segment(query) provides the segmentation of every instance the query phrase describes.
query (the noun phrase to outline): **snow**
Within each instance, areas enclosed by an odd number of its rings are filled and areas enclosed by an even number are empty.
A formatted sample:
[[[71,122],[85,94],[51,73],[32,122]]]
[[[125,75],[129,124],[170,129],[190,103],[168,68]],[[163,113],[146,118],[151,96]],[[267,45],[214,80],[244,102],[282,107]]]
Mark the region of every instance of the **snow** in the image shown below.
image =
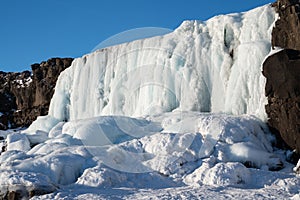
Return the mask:
[[[296,167],[295,166],[293,170],[296,172],[300,173],[300,158],[297,164]]]
[[[214,166],[210,166],[210,165],[206,163],[196,170],[191,174],[186,177],[185,182],[187,184],[197,184],[195,183],[202,185],[202,184],[215,186],[238,186],[241,184],[249,183],[251,179],[251,175],[250,170],[240,163],[233,163],[230,162],[226,163],[219,163]]]
[[[109,144],[115,144],[119,143],[139,137],[141,133],[144,135],[148,135],[152,134],[161,130],[161,127],[154,124],[145,120],[139,120],[131,118],[119,116],[112,117],[111,115],[107,117],[99,117],[83,120],[76,120],[69,122],[65,123],[62,128],[62,134],[67,134],[72,136],[77,139],[81,140],[85,145],[90,146],[101,146]]]
[[[15,80],[16,84],[17,82],[17,87],[20,88],[21,87],[22,88],[29,87],[32,82],[32,78],[30,77],[29,77],[25,79],[24,80],[20,79]]]
[[[300,178],[293,171],[293,166],[286,161],[286,152],[273,148],[274,136],[270,133],[266,123],[264,87],[265,81],[261,73],[262,62],[271,51],[271,32],[276,15],[270,6],[264,6],[245,13],[217,16],[205,22],[197,21],[184,21],[180,27],[170,34],[131,42],[98,50],[75,60],[71,67],[62,72],[58,80],[48,116],[39,117],[27,130],[15,132],[9,131],[0,133],[6,138],[7,151],[0,154],[0,181],[1,195],[8,191],[29,191],[35,188],[51,193],[33,197],[33,199],[214,199],[274,199],[299,198]],[[299,163],[294,170],[299,168]]]
[[[10,151],[14,150],[23,151],[28,151],[30,148],[30,144],[28,138],[23,134],[17,133],[13,133],[8,135],[6,140],[7,142],[7,150]]]
[[[53,185],[51,183],[48,177],[42,174],[38,173],[28,173],[16,171],[0,171],[0,195],[4,194],[8,191],[22,191],[21,195],[24,199],[29,196],[26,192],[26,191],[30,191],[43,192],[47,193],[55,191],[57,188]]]
[[[295,200],[299,200],[300,198],[300,193],[295,195],[290,199]]]
[[[274,151],[271,144],[274,139],[263,121],[251,115],[242,115],[238,116],[223,114],[204,113],[187,111],[183,112],[175,111],[143,118],[137,118],[121,116],[103,116],[60,123],[51,130],[52,136],[45,141],[38,144],[26,151],[14,150],[8,150],[0,155],[0,170],[3,174],[2,188],[10,179],[9,173],[18,180],[24,177],[39,176],[42,180],[28,179],[25,186],[41,181],[45,185],[44,190],[52,192],[53,186],[61,188],[50,194],[38,197],[34,199],[58,199],[62,198],[77,199],[89,198],[100,199],[111,199],[114,195],[121,199],[139,198],[144,196],[169,199],[168,194],[179,198],[178,191],[182,191],[186,198],[203,195],[212,196],[218,188],[228,188],[227,194],[232,198],[255,194],[260,191],[264,194],[259,198],[276,197],[280,199],[295,196],[299,190],[300,177],[295,176],[292,171],[292,166],[282,159],[282,151]],[[21,137],[19,132],[12,138],[20,137],[19,141],[26,141],[26,134]],[[277,167],[284,167],[283,171],[277,172],[268,171]],[[10,182],[10,187],[16,186],[20,183]],[[88,133],[91,138],[86,137]]]

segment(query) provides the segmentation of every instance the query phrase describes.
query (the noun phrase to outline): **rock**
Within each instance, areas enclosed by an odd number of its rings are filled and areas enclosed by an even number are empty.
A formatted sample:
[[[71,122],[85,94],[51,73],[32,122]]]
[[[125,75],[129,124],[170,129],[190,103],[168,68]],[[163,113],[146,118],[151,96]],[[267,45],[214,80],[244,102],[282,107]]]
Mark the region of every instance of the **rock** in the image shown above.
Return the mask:
[[[5,193],[1,195],[1,192],[0,195],[0,200],[22,200],[29,199],[35,196],[38,196],[46,194],[53,192],[54,191],[41,190],[37,189],[35,190],[28,190],[30,191],[22,190],[12,191],[8,191]]]
[[[300,51],[295,50],[285,49],[267,58],[263,66],[263,74],[267,79],[265,91],[268,98],[268,104],[265,108],[269,118],[268,123],[272,131],[276,133],[278,138],[283,140],[290,148],[295,149],[297,153],[300,153]],[[280,147],[285,147],[281,143]]]
[[[0,72],[0,112],[2,113],[0,117],[0,130],[2,129],[21,127],[27,127],[39,116],[47,115],[51,99],[54,92],[55,85],[58,77],[61,72],[70,66],[73,60],[72,58],[53,58],[39,64],[33,64],[31,67],[33,72],[25,71],[21,73],[10,73]]]
[[[279,15],[279,19],[276,21],[275,26],[272,32],[272,43],[273,47],[276,46],[281,47],[287,49],[291,49],[300,50],[300,39],[299,41],[300,35],[300,4],[299,0],[278,0],[277,2],[272,5],[276,8],[276,10]]]
[[[278,1],[272,4],[279,16],[272,31],[272,47],[279,47],[285,49],[267,58],[263,65],[263,73],[267,80],[265,91],[268,98],[268,105],[266,105],[266,111],[268,115],[268,124],[271,131],[278,137],[277,146],[284,148],[289,148],[296,151],[296,157],[299,157],[300,153],[300,101],[300,39],[300,0],[276,0]]]
[[[7,171],[1,171],[0,178],[0,199],[9,200],[30,199],[31,197],[46,194],[51,193],[57,190],[57,188],[51,181],[48,176],[42,174],[30,172]]]

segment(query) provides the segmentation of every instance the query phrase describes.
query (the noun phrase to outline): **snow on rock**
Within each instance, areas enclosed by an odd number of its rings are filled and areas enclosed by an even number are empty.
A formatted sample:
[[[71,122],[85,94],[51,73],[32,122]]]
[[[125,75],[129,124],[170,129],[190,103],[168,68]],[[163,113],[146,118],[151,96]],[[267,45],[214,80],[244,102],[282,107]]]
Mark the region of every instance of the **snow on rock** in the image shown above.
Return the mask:
[[[77,181],[75,184],[93,187],[124,187],[147,188],[162,188],[171,187],[177,185],[169,178],[164,177],[155,172],[143,173],[126,173],[114,170],[106,167],[102,165],[95,166],[97,167],[86,169],[83,174]]]
[[[251,178],[251,174],[249,170],[245,166],[240,163],[233,163],[227,162],[229,163],[219,163],[212,167],[207,163],[204,164],[192,173],[185,178],[185,183],[188,184],[198,184],[202,185],[203,184],[215,186],[238,186],[242,184],[246,184],[250,182]]]
[[[61,147],[47,154],[21,154],[18,152],[8,155],[3,155],[11,158],[8,160],[2,160],[1,163],[0,170],[6,171],[7,169],[16,171],[25,172],[29,172],[38,173],[46,175],[50,179],[53,184],[60,184],[64,185],[74,183],[82,172],[87,161],[91,156],[85,149],[81,147],[75,148],[65,148]]]
[[[272,138],[260,120],[251,116],[234,116],[222,114],[206,114],[194,112],[175,112],[149,117],[148,120],[116,116],[107,116],[92,118],[84,120],[77,120],[63,124],[59,129],[53,128],[56,130],[61,130],[62,133],[43,144],[38,145],[28,152],[30,154],[43,154],[43,152],[50,153],[53,149],[73,145],[84,145],[90,153],[111,168],[121,171],[135,173],[141,173],[153,171],[176,178],[181,177],[185,174],[191,172],[201,165],[201,159],[210,156],[214,156],[218,162],[240,162],[258,168],[265,166],[269,168],[280,166],[283,162],[274,154],[270,143]],[[249,147],[253,147],[254,151],[250,151]]]
[[[159,133],[149,137],[145,137],[138,141],[142,144],[144,151],[153,156],[147,156],[151,158],[145,161],[144,160],[144,164],[154,171],[158,171],[158,172],[167,176],[171,176],[175,177],[180,176],[195,169],[195,167],[199,164],[198,161],[199,157],[197,155],[202,144],[202,137],[200,134],[188,133],[182,133],[178,134],[170,133]]]
[[[274,187],[280,187],[285,189],[285,191],[293,194],[298,193],[300,192],[299,186],[300,184],[300,179],[295,177],[291,177],[293,178],[279,179],[275,180],[275,182],[271,185]]]
[[[280,159],[279,157],[275,157],[275,155],[266,151],[257,148],[256,144],[251,143],[247,142],[244,142],[235,144],[229,146],[229,150],[231,154],[229,160],[232,161],[242,162],[251,166],[260,167],[262,167],[266,165],[268,166],[268,169],[274,169],[281,168],[283,164]]]
[[[300,159],[297,164],[293,169],[293,171],[299,174],[300,174]]]
[[[32,145],[33,143],[33,145],[41,143],[47,140],[48,138],[48,132],[38,130],[33,134],[25,134],[29,140]]]
[[[49,133],[50,130],[60,122],[60,120],[53,118],[55,117],[49,116],[39,116],[36,121],[35,121],[31,124],[29,128],[21,132],[28,134],[28,135],[32,135],[37,134],[38,130],[40,132],[44,132]]]
[[[190,112],[175,112],[171,113],[166,113],[151,120],[161,120],[164,135],[154,135],[142,138],[141,141],[144,145],[147,152],[163,155],[182,154],[191,154],[189,158],[197,159],[209,157],[213,154],[219,161],[226,162],[236,162],[247,163],[254,167],[261,167],[266,166],[271,169],[282,167],[282,162],[278,156],[274,155],[271,144],[274,139],[263,122],[256,117],[247,115],[241,116],[235,116],[223,114],[214,114]]]
[[[48,132],[59,121],[69,121],[89,118],[101,115],[115,115],[138,116],[168,112],[176,109],[188,111],[223,112],[234,114],[252,114],[262,119],[266,118],[264,107],[266,100],[264,93],[265,80],[261,73],[262,62],[271,50],[271,32],[275,18],[275,11],[269,6],[265,6],[243,13],[217,16],[205,22],[199,21],[186,21],[172,33],[162,36],[144,39],[99,50],[74,60],[71,67],[65,70],[59,77],[51,103],[48,117],[40,117],[26,132],[33,132],[40,130]]]
[[[56,186],[52,184],[48,177],[42,174],[38,173],[30,172],[8,171],[0,171],[0,198],[6,199],[8,197],[6,196],[11,196],[10,193],[20,197],[23,199],[26,199],[34,195],[39,194],[43,194],[52,192],[56,190]]]
[[[120,116],[104,116],[62,123],[53,128],[52,132],[55,132],[52,137],[37,145],[27,152],[17,151],[9,151],[0,156],[1,165],[0,170],[7,169],[39,173],[47,175],[52,183],[66,185],[77,182],[82,184],[89,180],[99,186],[110,185],[106,180],[110,180],[112,185],[124,186],[123,180],[134,183],[134,180],[145,183],[148,179],[164,179],[171,184],[173,180],[180,185],[187,175],[197,171],[206,170],[205,166],[210,163],[212,170],[209,176],[216,175],[218,179],[205,182],[203,178],[195,177],[194,183],[204,181],[203,184],[214,185],[219,183],[225,185],[233,185],[247,182],[247,168],[242,164],[249,163],[256,163],[251,166],[256,167],[279,165],[281,162],[273,152],[271,145],[272,138],[262,121],[255,117],[247,115],[239,116],[193,112],[183,112],[175,111],[154,116],[149,116],[145,119]],[[88,178],[95,170],[99,172],[99,176]],[[252,152],[247,151],[250,146],[257,150]],[[135,174],[139,174],[142,178],[137,180]],[[220,169],[225,169],[226,173],[222,174]],[[207,158],[212,158],[208,163]],[[232,174],[235,169],[237,174]],[[89,168],[96,165],[94,169]],[[239,147],[241,144],[246,146]],[[231,173],[232,177],[227,176]],[[242,171],[244,176],[240,175]]]
[[[53,138],[61,134],[62,133],[62,129],[65,123],[66,122],[60,122],[50,130],[49,135],[48,133],[49,138]]]
[[[12,163],[17,162],[21,162],[19,161],[32,157],[28,155],[25,152],[21,151],[6,151],[1,154],[0,159],[1,167],[4,169],[9,169],[12,164]]]
[[[15,150],[20,151],[28,151],[30,148],[30,143],[28,139],[24,134],[16,133],[12,133],[7,136],[7,151],[11,151]]]

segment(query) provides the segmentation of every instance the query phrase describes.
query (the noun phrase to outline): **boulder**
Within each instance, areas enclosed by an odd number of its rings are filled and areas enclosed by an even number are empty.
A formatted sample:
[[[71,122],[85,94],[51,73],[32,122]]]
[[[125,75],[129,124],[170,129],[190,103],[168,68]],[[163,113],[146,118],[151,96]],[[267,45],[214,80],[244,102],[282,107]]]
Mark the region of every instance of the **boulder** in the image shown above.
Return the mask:
[[[275,46],[287,49],[291,49],[300,50],[300,39],[299,41],[300,35],[300,1],[298,0],[278,0],[277,2],[273,4],[279,16],[279,18],[276,22],[272,32],[272,44],[274,48]]]
[[[268,124],[271,130],[278,137],[277,145],[282,148],[289,148],[296,151],[296,153],[291,161],[296,162],[300,154],[300,83],[300,4],[300,0],[278,0],[272,4],[279,16],[272,31],[272,48],[282,48],[283,50],[272,55],[266,59],[263,65],[263,74],[267,79],[265,91],[268,98],[268,105],[266,105],[266,111],[268,115]]]
[[[263,74],[267,79],[265,91],[268,98],[268,105],[266,105],[266,111],[269,118],[268,123],[271,129],[276,133],[278,138],[283,140],[291,149],[296,149],[297,153],[300,153],[300,51],[288,49],[285,49],[267,58],[263,66]],[[282,143],[280,146],[283,147]]]

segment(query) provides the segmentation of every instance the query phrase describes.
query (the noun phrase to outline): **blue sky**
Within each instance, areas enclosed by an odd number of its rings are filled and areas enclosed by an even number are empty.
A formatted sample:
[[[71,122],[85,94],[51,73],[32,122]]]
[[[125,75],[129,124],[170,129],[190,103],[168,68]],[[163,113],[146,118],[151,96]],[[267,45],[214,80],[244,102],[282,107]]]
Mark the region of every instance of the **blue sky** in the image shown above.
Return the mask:
[[[100,0],[0,0],[0,71],[15,71],[30,70],[30,65],[34,63],[39,63],[52,57],[79,57],[89,52],[102,41],[120,32],[136,28],[147,27],[159,27],[173,29],[180,25],[182,21],[190,19],[205,20],[215,15],[228,13],[245,11],[275,1],[265,0],[209,0],[211,1],[196,0]]]

